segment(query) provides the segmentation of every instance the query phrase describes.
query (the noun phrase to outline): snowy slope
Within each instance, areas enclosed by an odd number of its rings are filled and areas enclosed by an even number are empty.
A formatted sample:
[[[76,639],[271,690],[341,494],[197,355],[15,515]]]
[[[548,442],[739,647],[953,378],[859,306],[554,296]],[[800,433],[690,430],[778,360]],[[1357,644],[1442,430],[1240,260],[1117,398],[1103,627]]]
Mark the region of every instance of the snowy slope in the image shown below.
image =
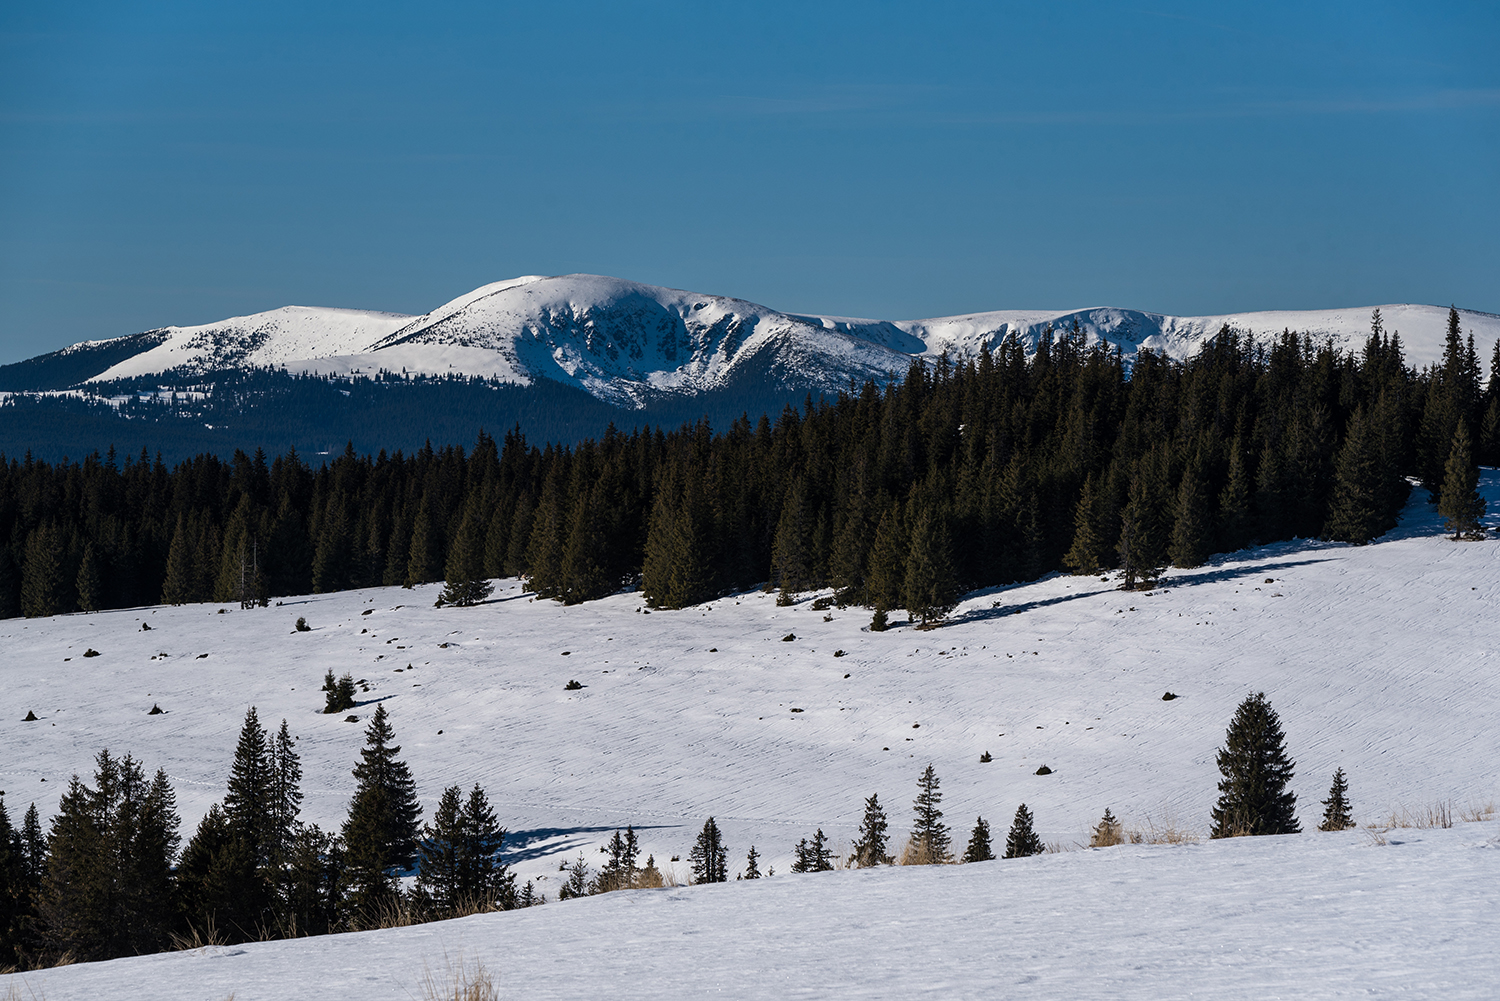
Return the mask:
[[[404,314],[318,307],[287,306],[275,310],[192,327],[170,327],[148,333],[161,336],[160,343],[101,372],[90,381],[127,378],[183,368],[196,372],[236,367],[279,366],[296,360],[356,353],[411,320]]]
[[[558,999],[834,998],[1051,999],[1310,999],[1393,996],[1450,1001],[1493,998],[1500,969],[1500,827],[1490,823],[1392,833],[1382,846],[1361,831],[1225,841],[1189,846],[1128,846],[973,865],[834,872],[710,886],[628,892],[402,929],[160,954],[0,978],[23,998],[137,1001],[261,1001],[405,1001],[424,997],[424,971],[441,985],[453,967],[480,963],[495,976],[501,998]]]
[[[971,357],[1013,335],[1032,350],[1046,325],[1064,331],[1077,321],[1091,343],[1107,342],[1130,359],[1143,347],[1186,359],[1226,323],[1263,339],[1289,329],[1332,340],[1346,350],[1358,349],[1368,335],[1372,307],[1180,317],[1111,307],[1071,310],[1002,311],[923,320],[893,321],[791,315],[745,301],[591,275],[527,276],[480,287],[420,317],[295,306],[197,327],[169,328],[138,336],[141,352],[99,371],[94,381],[179,370],[196,373],[236,366],[273,365],[326,375],[372,374],[380,371],[475,376],[525,385],[540,377],[566,383],[616,405],[635,408],[660,395],[694,395],[741,382],[791,390],[838,390],[855,381],[903,374],[914,357]],[[1410,360],[1423,366],[1442,356],[1447,308],[1398,304],[1381,306],[1387,331],[1400,331]],[[1500,339],[1500,316],[1461,310],[1463,328],[1485,347]]]
[[[1128,595],[1095,578],[1061,577],[969,596],[950,626],[869,634],[867,612],[776,607],[773,596],[753,592],[647,618],[635,593],[573,607],[531,600],[510,580],[481,608],[433,609],[436,586],[312,596],[251,612],[200,605],[1,622],[0,787],[14,816],[34,801],[49,816],[71,772],[85,775],[101,746],[169,771],[188,833],[223,790],[242,714],[251,703],[272,726],[288,718],[306,768],[304,819],[336,826],[352,792],[351,770],[375,699],[384,702],[429,812],[445,784],[483,783],[508,829],[507,858],[555,898],[559,863],[580,853],[593,862],[613,828],[633,822],[647,851],[678,875],[704,817],[717,817],[737,872],[752,842],[781,875],[765,884],[639,892],[414,929],[154,957],[26,976],[50,997],[402,998],[419,995],[420,966],[464,950],[540,997],[634,996],[972,997],[1332,997],[1381,991],[1445,999],[1493,996],[1500,901],[1496,824],[1393,834],[1387,847],[1358,832],[1170,848],[1137,846],[954,869],[786,877],[794,843],[821,826],[841,852],[855,833],[865,795],[880,793],[898,839],[907,830],[918,771],[933,762],[958,844],[981,814],[1001,840],[1018,803],[1029,804],[1045,839],[1076,846],[1107,806],[1130,827],[1170,824],[1205,833],[1217,775],[1213,757],[1237,702],[1263,689],[1283,719],[1303,828],[1312,832],[1334,768],[1347,769],[1357,821],[1449,800],[1460,808],[1497,799],[1500,542],[1451,543],[1418,491],[1397,531],[1367,548],[1299,541],[1246,551],[1194,571],[1171,571],[1162,590]],[[369,679],[359,725],[318,713],[325,669]],[[1482,489],[1500,507],[1500,474],[1487,471]]]

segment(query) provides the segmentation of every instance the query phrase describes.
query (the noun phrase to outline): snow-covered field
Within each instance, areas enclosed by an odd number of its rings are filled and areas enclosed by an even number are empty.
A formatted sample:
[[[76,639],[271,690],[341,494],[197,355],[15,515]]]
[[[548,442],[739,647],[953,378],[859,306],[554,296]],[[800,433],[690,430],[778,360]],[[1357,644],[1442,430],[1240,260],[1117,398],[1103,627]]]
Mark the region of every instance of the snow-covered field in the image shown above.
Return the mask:
[[[304,819],[336,826],[354,786],[350,774],[374,700],[383,700],[429,810],[445,785],[483,783],[509,831],[507,857],[554,898],[560,862],[596,851],[614,829],[632,822],[659,863],[687,854],[705,817],[717,818],[737,872],[751,843],[784,875],[796,841],[820,827],[846,850],[867,795],[878,791],[898,836],[906,831],[919,770],[933,762],[960,847],[978,814],[990,821],[998,843],[1024,800],[1045,840],[1076,846],[1108,806],[1130,828],[1169,825],[1205,833],[1218,775],[1213,756],[1238,701],[1263,689],[1283,720],[1304,830],[1315,829],[1333,769],[1344,767],[1360,823],[1450,800],[1458,809],[1499,799],[1500,542],[1448,542],[1419,489],[1399,529],[1369,548],[1296,541],[1242,552],[1195,571],[1171,571],[1159,591],[1130,595],[1097,578],[1061,577],[970,596],[945,628],[868,633],[868,612],[775,607],[772,595],[738,594],[694,609],[646,614],[636,593],[570,608],[530,599],[510,580],[481,608],[433,609],[437,586],[294,598],[273,609],[155,608],[0,623],[0,784],[14,818],[33,800],[47,817],[73,771],[86,777],[101,746],[169,772],[188,833],[222,792],[239,727],[250,704],[270,727],[288,718],[306,768]],[[642,891],[410,929],[129,960],[25,976],[49,997],[418,997],[423,961],[442,971],[444,952],[482,959],[518,996],[600,996],[1162,997],[1496,996],[1500,962],[1500,828],[1494,821],[1435,831],[1393,831],[1383,847],[1364,831],[1183,846],[1131,846],[964,867],[777,877],[762,884]],[[318,713],[327,669],[369,680],[358,725]],[[1481,489],[1500,508],[1500,475],[1487,470]]]

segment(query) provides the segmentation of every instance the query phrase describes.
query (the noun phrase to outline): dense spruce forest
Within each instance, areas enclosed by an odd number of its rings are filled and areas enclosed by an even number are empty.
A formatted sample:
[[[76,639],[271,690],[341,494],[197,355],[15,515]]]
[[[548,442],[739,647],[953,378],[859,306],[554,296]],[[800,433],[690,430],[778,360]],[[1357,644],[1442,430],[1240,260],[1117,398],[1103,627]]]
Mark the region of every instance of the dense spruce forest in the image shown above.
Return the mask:
[[[538,596],[579,603],[637,583],[653,607],[682,607],[730,590],[766,585],[786,595],[832,586],[839,602],[875,608],[877,629],[899,608],[923,625],[942,619],[965,589],[1031,579],[1060,568],[1083,574],[1119,569],[1126,587],[1149,582],[1166,565],[1189,567],[1253,543],[1313,535],[1363,544],[1393,526],[1414,478],[1439,497],[1456,535],[1477,528],[1476,464],[1500,462],[1500,343],[1483,387],[1475,348],[1451,310],[1444,362],[1419,372],[1405,365],[1399,334],[1384,331],[1377,311],[1364,351],[1350,356],[1291,332],[1259,344],[1226,327],[1185,364],[1142,349],[1129,372],[1120,356],[1072,330],[1046,334],[1030,357],[1014,338],[966,362],[914,363],[902,381],[854,388],[838,397],[714,431],[706,420],[671,431],[608,432],[574,447],[532,447],[518,425],[498,442],[481,431],[476,444],[361,457],[352,449],[314,469],[295,453],[197,457],[170,469],[158,458],[109,454],[58,464],[0,456],[0,615],[36,616],[165,602],[263,602],[272,596],[524,574]]]

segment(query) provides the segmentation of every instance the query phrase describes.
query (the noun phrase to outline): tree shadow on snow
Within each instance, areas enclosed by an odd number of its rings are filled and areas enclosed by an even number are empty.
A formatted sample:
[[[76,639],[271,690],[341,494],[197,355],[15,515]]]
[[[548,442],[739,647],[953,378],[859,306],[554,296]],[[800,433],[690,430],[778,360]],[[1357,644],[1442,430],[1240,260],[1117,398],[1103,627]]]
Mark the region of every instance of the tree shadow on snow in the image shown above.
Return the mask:
[[[563,828],[542,828],[523,831],[507,832],[504,839],[503,858],[507,864],[517,864],[560,853],[570,853],[594,842],[584,835],[611,833],[617,830],[624,831],[624,825]],[[634,828],[637,832],[658,829],[678,828],[686,826],[679,824],[642,825]],[[558,843],[556,839],[567,839]]]
[[[1312,565],[1327,561],[1327,557],[1296,560],[1284,559],[1242,564],[1232,567],[1208,565],[1194,570],[1170,570],[1170,576],[1164,576],[1153,591],[1229,582],[1248,577],[1253,578],[1291,568]],[[987,621],[1036,609],[1058,605],[1083,598],[1112,593],[1123,593],[1113,584],[1100,584],[1096,587],[1081,589],[1075,593],[1034,600],[1009,603],[997,601],[994,607],[971,609],[949,620],[950,624]],[[1027,585],[1015,584],[991,590],[979,597],[999,594]],[[1097,577],[1081,576],[1077,580],[1098,582]],[[1227,562],[1240,554],[1226,554],[1220,562]]]

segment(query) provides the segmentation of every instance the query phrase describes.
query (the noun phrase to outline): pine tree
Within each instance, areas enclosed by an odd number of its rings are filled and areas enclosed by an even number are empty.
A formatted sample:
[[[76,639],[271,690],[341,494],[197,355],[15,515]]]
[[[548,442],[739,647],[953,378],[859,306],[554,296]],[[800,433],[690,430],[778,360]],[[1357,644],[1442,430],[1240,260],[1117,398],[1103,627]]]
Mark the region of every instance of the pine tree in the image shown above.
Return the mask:
[[[269,834],[270,838],[270,856],[279,865],[284,865],[291,855],[292,846],[297,834],[300,806],[303,796],[300,787],[302,772],[299,755],[295,752],[295,741],[290,734],[287,721],[283,719],[277,734],[270,744],[271,765]]]
[[[1004,858],[1009,859],[1025,857],[1042,854],[1045,850],[1045,846],[1033,828],[1033,816],[1023,802],[1018,808],[1007,836]]]
[[[387,866],[410,860],[415,854],[421,809],[417,801],[415,783],[408,766],[398,756],[402,748],[392,743],[395,737],[383,704],[378,706],[366,731],[366,745],[360,752],[361,760],[352,771],[358,783],[356,801],[365,791],[378,790],[383,794],[378,800],[370,797],[365,805],[371,812],[378,843],[373,846],[374,853],[387,860]],[[344,839],[353,853],[352,840],[347,832]]]
[[[752,845],[747,853],[746,862],[746,868],[743,878],[747,880],[758,879],[763,878],[758,865],[760,857],[754,845]]]
[[[1090,575],[1096,573],[1104,566],[1106,550],[1102,528],[1098,523],[1098,503],[1094,478],[1091,474],[1085,481],[1075,508],[1073,541],[1063,560],[1064,566],[1076,575]]]
[[[489,597],[493,590],[493,584],[483,578],[482,553],[479,536],[480,522],[476,504],[470,502],[450,547],[446,568],[446,585],[439,599],[442,604],[463,607],[475,605]]]
[[[408,588],[442,579],[443,571],[441,532],[437,524],[432,502],[428,493],[424,492],[413,527],[409,547],[404,586]]]
[[[853,860],[859,867],[870,867],[883,864],[889,864],[893,861],[888,852],[888,820],[878,800],[878,794],[873,794],[865,801],[865,809],[858,833],[858,838],[853,847]]]
[[[165,578],[162,588],[160,600],[162,604],[180,605],[194,600],[195,583],[192,563],[195,549],[192,530],[184,515],[179,514],[169,550]]]
[[[795,860],[791,868],[791,872],[800,873],[830,871],[834,869],[831,852],[829,851],[824,833],[819,828],[811,842],[803,837],[794,850]]]
[[[721,836],[713,818],[709,817],[696,841],[689,858],[694,883],[710,883],[727,881],[727,850],[722,843]]]
[[[611,892],[616,890],[633,888],[636,884],[637,873],[638,843],[632,827],[628,827],[624,835],[617,828],[606,847],[609,857],[595,881],[594,892]]]
[[[25,881],[33,893],[39,888],[47,866],[48,849],[36,805],[31,803],[26,813],[20,835],[20,849]]]
[[[945,518],[930,506],[925,506],[912,517],[913,525],[907,562],[903,604],[922,626],[929,626],[946,617],[957,605],[961,595],[955,575],[950,540]]]
[[[0,969],[17,966],[19,958],[17,950],[22,938],[22,918],[29,895],[29,889],[25,884],[19,832],[14,829],[2,794],[0,794]]]
[[[63,588],[63,570],[60,552],[60,540],[57,531],[49,521],[33,531],[26,542],[20,599],[23,614],[28,617],[42,617],[54,615],[65,611]]]
[[[932,764],[928,763],[919,779],[919,793],[914,803],[915,820],[911,838],[919,865],[951,862],[950,846],[951,838],[948,826],[942,823],[942,812],[939,807],[942,797],[939,788],[939,781]]]
[[[1382,519],[1380,496],[1382,489],[1380,459],[1365,411],[1361,406],[1350,418],[1344,443],[1336,459],[1334,488],[1325,535],[1331,539],[1362,546],[1379,535]]]
[[[989,825],[983,818],[979,817],[973,830],[968,844],[961,859],[962,863],[980,862],[994,859],[991,842],[991,837]]]
[[[900,504],[892,504],[881,517],[876,532],[870,558],[868,576],[868,599],[878,618],[883,619],[883,614],[903,606],[905,598],[906,562],[909,548]]]
[[[1348,786],[1344,771],[1340,766],[1335,772],[1327,799],[1321,801],[1325,808],[1323,819],[1319,826],[1320,831],[1339,831],[1354,827],[1348,796]]]
[[[1121,533],[1118,548],[1123,572],[1122,589],[1134,589],[1142,582],[1152,582],[1166,562],[1168,541],[1165,525],[1166,502],[1163,464],[1165,460],[1158,447],[1138,461],[1129,485],[1129,499],[1121,515]]]
[[[1239,706],[1227,732],[1225,746],[1217,753],[1217,763],[1223,778],[1218,785],[1220,797],[1212,812],[1211,838],[1301,833],[1294,814],[1296,795],[1286,789],[1294,774],[1294,762],[1287,758],[1279,718],[1261,692],[1246,698]]]
[[[326,934],[336,929],[342,904],[342,850],[333,838],[314,825],[299,825],[289,847],[284,881],[283,898],[280,904],[280,931],[287,937]]]
[[[82,611],[89,612],[98,611],[103,605],[103,585],[98,556],[94,545],[90,543],[86,545],[76,580],[76,590],[78,598],[78,606]]]
[[[223,803],[232,834],[244,842],[257,870],[261,870],[269,864],[271,843],[273,767],[264,729],[259,724],[256,708],[252,705],[247,712],[240,734]]]
[[[1253,521],[1251,511],[1251,482],[1247,470],[1241,440],[1237,435],[1230,444],[1227,482],[1219,498],[1218,540],[1222,551],[1236,551],[1250,544]]]
[[[515,906],[514,876],[499,859],[504,835],[481,787],[477,783],[465,801],[458,785],[446,789],[429,825],[424,830],[425,838],[419,850],[417,886],[420,894],[431,900],[435,913],[442,917],[462,910],[506,908]]]
[[[1485,512],[1488,503],[1477,493],[1478,469],[1473,459],[1471,439],[1466,424],[1460,420],[1457,425],[1446,466],[1438,507],[1448,529],[1454,532],[1453,540],[1485,538],[1485,534],[1479,523]]]
[[[1089,847],[1107,847],[1122,844],[1124,839],[1122,824],[1114,817],[1111,811],[1107,808],[1100,822],[1092,828],[1090,838]]]
[[[1179,486],[1175,508],[1175,520],[1172,531],[1169,552],[1172,564],[1180,568],[1194,568],[1202,565],[1212,549],[1212,514],[1210,496],[1203,481],[1202,472],[1197,460],[1189,463]]]

